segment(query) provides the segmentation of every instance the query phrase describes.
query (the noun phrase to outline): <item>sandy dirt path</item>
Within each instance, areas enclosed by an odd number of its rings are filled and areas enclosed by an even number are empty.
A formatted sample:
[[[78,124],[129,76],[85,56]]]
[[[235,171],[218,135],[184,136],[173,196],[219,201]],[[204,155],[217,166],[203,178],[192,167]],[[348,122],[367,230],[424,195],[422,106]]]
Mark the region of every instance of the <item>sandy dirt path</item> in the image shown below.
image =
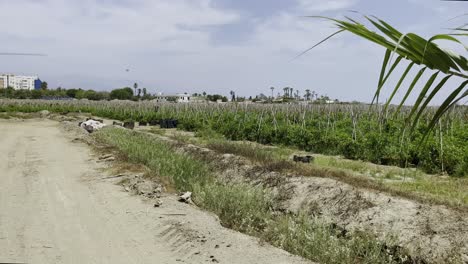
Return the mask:
[[[0,124],[0,262],[43,264],[48,263],[208,263],[309,263],[280,250],[260,243],[255,239],[221,227],[215,217],[192,206],[179,203],[171,196],[163,197],[163,207],[154,209],[151,203],[136,196],[131,196],[108,179],[102,167],[85,144],[72,142],[70,137],[65,135],[58,122],[47,120],[6,121],[1,119]]]

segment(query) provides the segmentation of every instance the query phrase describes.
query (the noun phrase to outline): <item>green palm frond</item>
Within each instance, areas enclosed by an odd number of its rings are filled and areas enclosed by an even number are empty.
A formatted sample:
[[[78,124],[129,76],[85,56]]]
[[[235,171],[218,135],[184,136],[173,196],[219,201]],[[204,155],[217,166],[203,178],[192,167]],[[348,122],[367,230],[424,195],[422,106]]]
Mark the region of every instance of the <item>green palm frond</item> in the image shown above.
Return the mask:
[[[340,30],[312,47],[313,48],[341,32],[347,31],[367,40],[378,44],[386,49],[376,91],[371,104],[378,103],[379,97],[386,82],[403,59],[410,62],[391,93],[390,97],[385,104],[385,112],[391,103],[396,93],[401,87],[404,80],[415,66],[419,68],[399,105],[395,114],[399,112],[419,81],[426,71],[433,71],[431,76],[425,84],[409,114],[408,119],[414,126],[423,111],[446,83],[449,78],[454,77],[458,78],[462,84],[453,90],[436,112],[426,132],[429,132],[445,112],[462,99],[468,95],[466,88],[468,77],[468,62],[466,57],[444,49],[434,42],[442,40],[450,41],[462,46],[466,52],[467,48],[456,36],[468,36],[466,25],[453,29],[457,33],[449,34],[439,34],[427,39],[413,33],[402,33],[383,20],[373,16],[364,16],[365,20],[373,26],[374,30],[359,22],[348,17],[344,20],[320,16],[310,16],[314,18],[319,18],[328,20],[334,23]],[[440,82],[436,82],[436,77],[445,75]],[[396,60],[392,60],[393,56],[397,56]],[[436,86],[432,88],[435,82]]]

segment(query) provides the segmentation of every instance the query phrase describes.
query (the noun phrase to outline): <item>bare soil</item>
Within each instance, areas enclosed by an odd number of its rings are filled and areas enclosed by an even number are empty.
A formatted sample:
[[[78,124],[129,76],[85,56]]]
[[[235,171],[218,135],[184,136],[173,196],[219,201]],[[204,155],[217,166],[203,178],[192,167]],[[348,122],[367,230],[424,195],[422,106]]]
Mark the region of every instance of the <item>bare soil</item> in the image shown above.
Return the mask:
[[[267,187],[277,194],[276,210],[290,213],[306,212],[312,217],[317,217],[341,229],[345,232],[356,231],[371,232],[383,241],[394,240],[393,246],[400,247],[406,250],[411,258],[422,263],[468,263],[468,212],[464,210],[457,210],[446,206],[420,202],[393,196],[387,193],[357,187],[330,178],[302,176],[293,172],[282,172],[272,171],[257,165],[245,158],[230,154],[221,155],[212,150],[190,144],[183,144],[179,142],[174,145],[179,147],[180,151],[190,153],[216,165],[219,169],[219,177],[227,181],[240,181]],[[157,135],[153,135],[169,141],[173,140]]]
[[[110,161],[102,160],[95,154],[71,132],[64,130],[58,122],[45,119],[26,120],[0,120],[0,263],[119,263],[310,263],[283,251],[261,243],[257,239],[223,228],[215,216],[187,204],[178,202],[176,195],[162,194],[160,207],[154,208],[154,199],[143,199],[130,195],[120,186],[114,184],[121,179],[109,173],[106,166]]]

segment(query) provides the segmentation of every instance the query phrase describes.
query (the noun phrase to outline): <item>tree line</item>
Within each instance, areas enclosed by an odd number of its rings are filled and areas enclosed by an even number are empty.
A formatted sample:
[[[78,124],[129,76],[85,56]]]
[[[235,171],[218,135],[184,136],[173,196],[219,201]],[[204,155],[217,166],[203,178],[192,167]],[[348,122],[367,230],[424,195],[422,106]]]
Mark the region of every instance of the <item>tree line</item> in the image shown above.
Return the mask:
[[[146,88],[139,89],[135,84],[133,89],[129,87],[119,88],[109,91],[97,91],[90,89],[86,90],[81,88],[75,89],[76,88],[67,89],[59,87],[56,89],[47,89],[47,86],[37,90],[25,90],[23,89],[17,90],[11,87],[0,89],[0,98],[21,99],[86,99],[95,101],[108,100],[131,100],[135,101],[144,100],[150,100],[155,99],[158,95],[153,95],[147,92]],[[191,96],[201,97],[208,101],[216,102],[218,100],[224,102],[228,101],[227,97],[219,94],[207,94],[204,92],[200,94],[196,93]],[[168,101],[175,101],[175,98],[169,98]]]

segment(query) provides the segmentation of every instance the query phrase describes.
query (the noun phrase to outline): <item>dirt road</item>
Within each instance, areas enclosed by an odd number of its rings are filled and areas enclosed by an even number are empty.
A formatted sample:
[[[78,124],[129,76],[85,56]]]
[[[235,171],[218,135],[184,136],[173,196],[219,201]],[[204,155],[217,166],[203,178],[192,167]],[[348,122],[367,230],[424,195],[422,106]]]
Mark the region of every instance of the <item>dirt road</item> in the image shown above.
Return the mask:
[[[214,216],[189,205],[178,203],[175,198],[169,195],[163,198],[163,207],[154,209],[151,203],[144,201],[136,196],[131,196],[110,180],[102,179],[108,177],[87,146],[82,143],[73,143],[70,137],[65,136],[58,122],[47,120],[36,120],[18,121],[0,120],[0,263],[171,263],[308,263],[283,251],[266,245],[262,245],[255,239],[221,227]]]

